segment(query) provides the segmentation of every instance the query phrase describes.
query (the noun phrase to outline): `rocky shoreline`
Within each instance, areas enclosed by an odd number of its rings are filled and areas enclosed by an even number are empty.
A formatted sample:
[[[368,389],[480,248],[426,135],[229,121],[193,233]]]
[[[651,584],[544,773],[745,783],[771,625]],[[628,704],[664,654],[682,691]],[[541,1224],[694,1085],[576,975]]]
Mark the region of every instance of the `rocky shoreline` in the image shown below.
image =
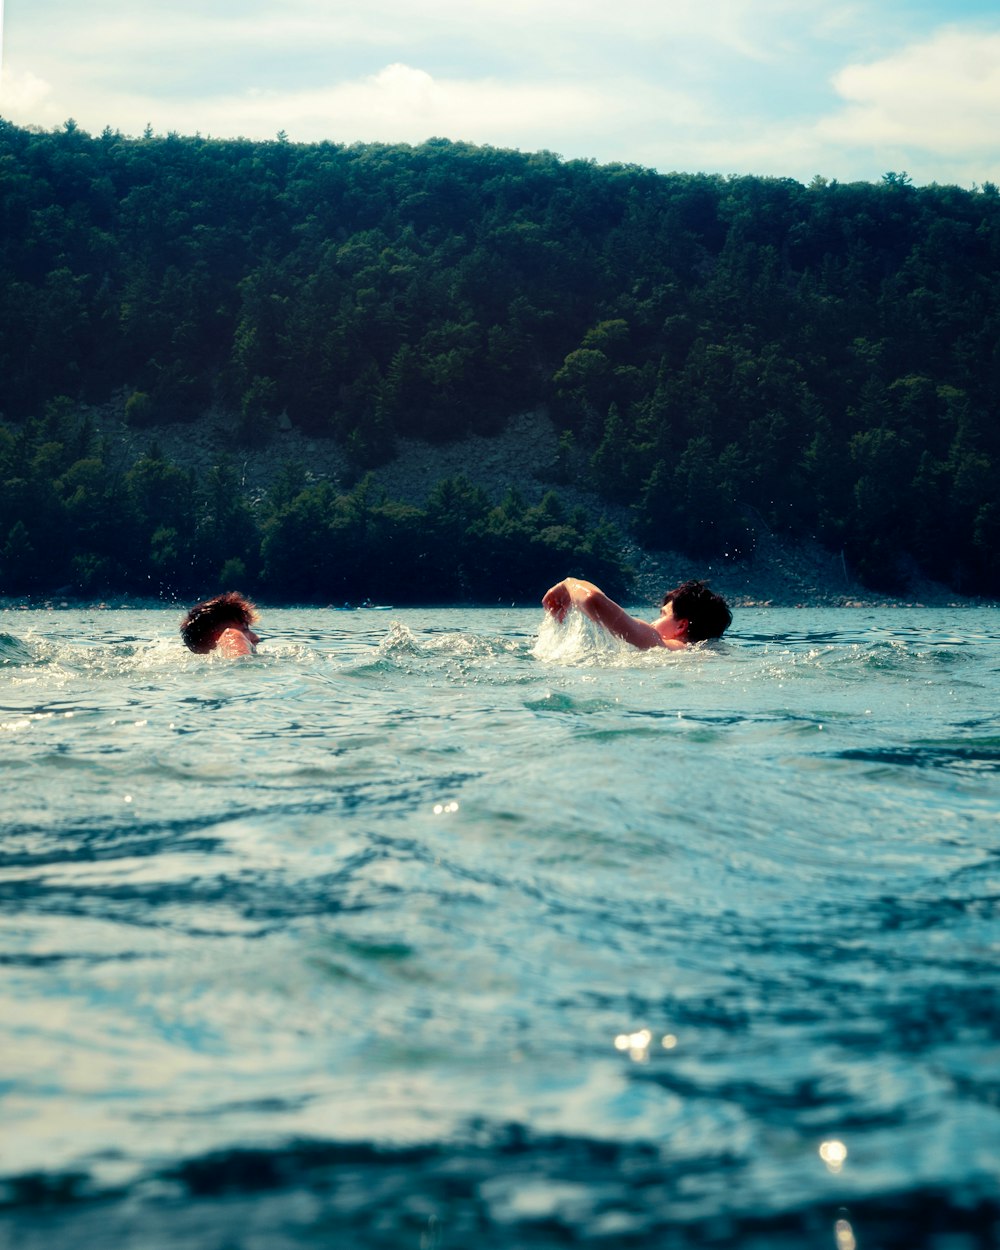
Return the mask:
[[[399,439],[397,457],[372,472],[375,483],[388,497],[421,506],[440,479],[463,475],[497,503],[512,486],[532,505],[551,489],[570,507],[582,507],[596,518],[603,516],[617,525],[625,539],[625,558],[635,571],[633,604],[658,603],[664,590],[690,577],[703,577],[735,607],[762,606],[789,607],[970,606],[980,601],[963,598],[945,586],[916,578],[903,597],[889,597],[868,590],[853,579],[842,557],[807,539],[796,543],[767,533],[759,534],[752,560],[699,563],[677,553],[645,550],[629,537],[629,509],[612,505],[572,483],[574,466],[561,465],[558,435],[544,411],[534,411],[512,417],[504,431],[493,436],[472,435],[457,442],[435,445],[412,439]],[[308,437],[282,419],[270,442],[260,449],[235,449],[231,422],[222,413],[213,413],[197,423],[136,429],[123,422],[123,404],[111,404],[86,411],[96,433],[108,440],[124,470],[155,445],[172,462],[202,474],[224,458],[235,467],[244,490],[253,501],[263,496],[284,464],[297,462],[306,468],[307,481],[328,480],[346,491],[358,476],[335,440]],[[6,606],[80,606],[80,602],[61,595],[1,602]],[[116,596],[112,606],[163,606],[161,600],[144,601]],[[565,569],[565,575],[587,576],[587,569]]]

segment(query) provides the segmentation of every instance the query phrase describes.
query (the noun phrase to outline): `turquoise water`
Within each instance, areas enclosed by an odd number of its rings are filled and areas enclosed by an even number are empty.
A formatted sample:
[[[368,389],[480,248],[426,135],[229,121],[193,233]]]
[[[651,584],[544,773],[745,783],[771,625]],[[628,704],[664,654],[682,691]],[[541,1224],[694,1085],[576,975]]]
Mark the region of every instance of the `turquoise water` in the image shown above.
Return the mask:
[[[535,609],[275,610],[263,614],[259,657],[232,663],[185,653],[176,635],[178,611],[0,612],[0,1113],[0,1245],[25,1250],[86,1246],[247,1250],[329,1246],[441,1247],[658,1246],[982,1248],[1000,1245],[1000,617],[990,610],[740,610],[726,643],[682,653],[640,653],[603,641],[579,616],[559,628]]]

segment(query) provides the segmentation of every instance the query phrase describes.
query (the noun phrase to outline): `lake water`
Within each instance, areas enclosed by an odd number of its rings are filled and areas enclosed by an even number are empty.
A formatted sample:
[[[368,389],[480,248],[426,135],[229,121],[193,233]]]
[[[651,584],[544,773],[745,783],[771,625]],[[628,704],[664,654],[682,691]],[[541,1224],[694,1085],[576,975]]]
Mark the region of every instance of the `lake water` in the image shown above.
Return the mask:
[[[275,610],[263,613],[259,657],[238,663],[187,654],[176,635],[179,611],[0,611],[0,1247],[15,1249],[294,1250],[303,1247],[828,1247],[832,1250],[979,1250],[1000,1245],[1000,616],[986,609],[740,610],[726,642],[681,653],[641,653],[604,642],[580,616],[558,627],[537,609]]]

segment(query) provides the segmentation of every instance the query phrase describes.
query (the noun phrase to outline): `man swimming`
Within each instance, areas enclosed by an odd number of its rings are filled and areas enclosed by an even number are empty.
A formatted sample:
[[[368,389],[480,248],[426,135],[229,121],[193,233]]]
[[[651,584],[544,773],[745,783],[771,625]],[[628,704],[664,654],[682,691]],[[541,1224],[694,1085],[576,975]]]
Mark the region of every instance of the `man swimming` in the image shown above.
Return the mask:
[[[256,607],[239,593],[229,592],[193,606],[182,622],[180,628],[182,639],[189,649],[199,654],[205,654],[216,651],[225,656],[235,658],[254,654],[261,639],[250,627],[259,617]]]
[[[647,623],[631,616],[593,583],[568,577],[547,591],[542,600],[543,607],[561,623],[571,607],[576,607],[611,634],[640,649],[660,647],[676,650],[706,639],[720,637],[732,622],[732,614],[724,599],[713,592],[702,581],[686,581],[666,594],[657,621]]]

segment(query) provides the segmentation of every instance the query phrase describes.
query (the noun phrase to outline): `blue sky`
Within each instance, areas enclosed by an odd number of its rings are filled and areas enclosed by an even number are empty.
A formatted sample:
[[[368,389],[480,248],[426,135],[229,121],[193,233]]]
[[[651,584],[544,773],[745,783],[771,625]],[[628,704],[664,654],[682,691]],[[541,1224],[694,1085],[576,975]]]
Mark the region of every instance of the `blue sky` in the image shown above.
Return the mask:
[[[888,170],[907,171],[917,184],[1000,182],[1000,4],[991,0],[618,0],[288,0],[0,0],[3,28],[0,115],[20,125],[55,128],[71,117],[93,134],[108,126],[136,136],[149,124],[155,132],[271,139],[282,129],[293,140],[418,142],[431,136],[672,170],[875,181]]]

